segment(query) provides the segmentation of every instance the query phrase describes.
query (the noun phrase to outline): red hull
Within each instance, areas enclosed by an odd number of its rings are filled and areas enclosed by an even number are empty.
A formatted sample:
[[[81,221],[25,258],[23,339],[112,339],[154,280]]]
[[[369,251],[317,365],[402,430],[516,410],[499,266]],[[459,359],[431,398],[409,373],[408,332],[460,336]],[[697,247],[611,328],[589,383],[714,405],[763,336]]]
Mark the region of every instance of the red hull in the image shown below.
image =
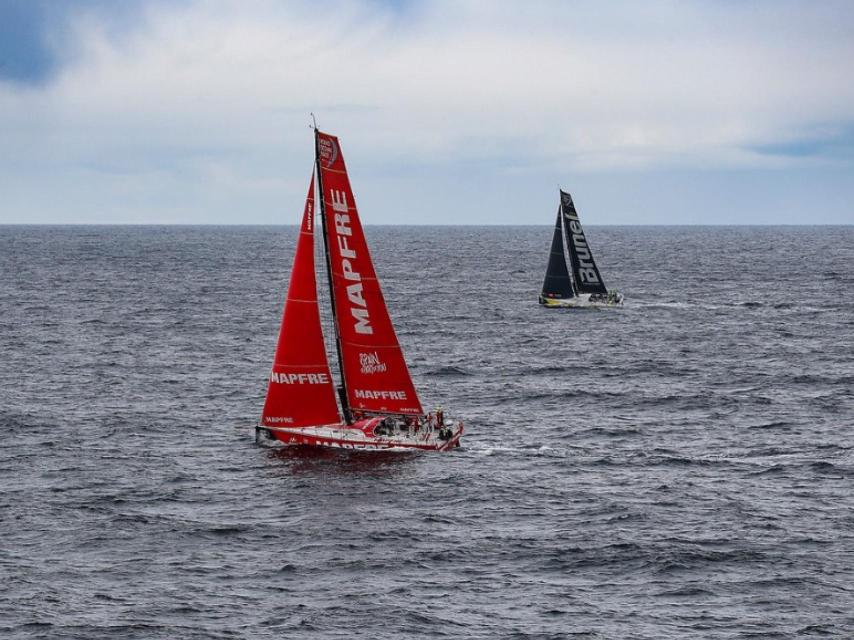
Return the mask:
[[[464,427],[460,424],[450,429],[451,433],[447,439],[440,439],[435,431],[423,430],[414,433],[410,432],[376,435],[375,428],[382,422],[382,418],[371,418],[351,425],[340,424],[298,428],[276,427],[258,427],[258,430],[266,432],[268,436],[286,445],[293,446],[309,446],[338,449],[370,451],[409,450],[434,451],[448,451],[458,447]]]

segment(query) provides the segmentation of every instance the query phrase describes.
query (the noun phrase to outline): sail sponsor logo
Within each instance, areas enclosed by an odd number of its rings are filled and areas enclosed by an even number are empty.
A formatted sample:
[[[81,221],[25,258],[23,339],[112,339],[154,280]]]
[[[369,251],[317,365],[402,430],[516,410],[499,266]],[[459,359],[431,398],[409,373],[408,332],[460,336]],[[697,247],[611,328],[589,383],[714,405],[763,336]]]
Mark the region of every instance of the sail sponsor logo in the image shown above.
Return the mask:
[[[319,152],[321,160],[324,166],[328,168],[334,164],[338,157],[338,146],[333,139],[325,137],[319,137],[318,142]]]
[[[313,202],[309,201],[306,208],[306,232],[312,232],[313,224]]]
[[[271,374],[271,382],[282,384],[330,384],[329,374],[323,373],[314,374],[280,373],[273,371]]]
[[[370,390],[354,389],[354,396],[358,399],[391,400],[408,400],[407,395],[405,391],[390,391],[382,390],[380,391]]]
[[[361,367],[361,374],[372,374],[387,371],[387,365],[380,360],[377,352],[369,353],[360,352],[359,359]]]
[[[575,213],[574,205],[571,194],[561,191],[561,203],[565,211]]]
[[[600,280],[592,259],[585,237],[570,199],[567,206],[566,199],[564,202],[567,225],[571,234],[571,239],[579,264],[578,275],[583,282],[589,284],[599,284]]]
[[[347,299],[350,304],[349,310],[355,332],[361,334],[373,334],[373,328],[370,323],[370,316],[364,296],[360,273],[354,269],[353,264],[357,257],[356,251],[349,245],[349,238],[353,236],[350,224],[349,208],[346,192],[334,190],[330,191],[332,208],[334,213],[334,225],[340,257],[340,270],[345,280],[351,283],[346,285]]]

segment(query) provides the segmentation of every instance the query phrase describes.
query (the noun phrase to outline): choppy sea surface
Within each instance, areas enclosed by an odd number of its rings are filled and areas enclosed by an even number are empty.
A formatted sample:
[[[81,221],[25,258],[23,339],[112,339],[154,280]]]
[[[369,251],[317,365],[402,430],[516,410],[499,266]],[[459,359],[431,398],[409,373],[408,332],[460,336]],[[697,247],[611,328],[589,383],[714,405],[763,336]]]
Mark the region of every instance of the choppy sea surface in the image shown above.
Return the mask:
[[[449,454],[318,453],[256,446],[252,431],[260,412],[292,257],[296,227],[0,227],[0,637],[125,639],[268,638],[852,638],[854,630],[854,227],[592,227],[586,230],[607,284],[625,292],[626,307],[612,311],[546,310],[536,304],[553,229],[543,227],[367,227],[367,234],[388,303],[423,402],[465,420],[463,447]]]

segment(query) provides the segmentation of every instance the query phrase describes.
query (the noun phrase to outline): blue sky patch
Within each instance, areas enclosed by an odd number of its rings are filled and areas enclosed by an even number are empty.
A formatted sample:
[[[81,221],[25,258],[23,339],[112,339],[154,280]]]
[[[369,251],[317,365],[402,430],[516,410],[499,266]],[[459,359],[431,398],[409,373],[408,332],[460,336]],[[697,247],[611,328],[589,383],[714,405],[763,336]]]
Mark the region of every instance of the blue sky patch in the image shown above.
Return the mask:
[[[48,80],[58,64],[56,56],[48,44],[46,8],[42,2],[22,0],[3,0],[0,4],[0,80],[24,84],[39,84]]]

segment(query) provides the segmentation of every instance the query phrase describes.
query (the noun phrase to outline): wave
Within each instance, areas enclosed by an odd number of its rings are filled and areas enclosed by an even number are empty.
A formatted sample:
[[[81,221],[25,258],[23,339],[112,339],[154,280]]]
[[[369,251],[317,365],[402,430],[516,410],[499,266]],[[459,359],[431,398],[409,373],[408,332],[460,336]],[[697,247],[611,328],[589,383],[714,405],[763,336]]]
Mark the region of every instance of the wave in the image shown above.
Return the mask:
[[[444,377],[473,376],[474,373],[464,368],[450,365],[426,371],[426,375],[440,377]]]

